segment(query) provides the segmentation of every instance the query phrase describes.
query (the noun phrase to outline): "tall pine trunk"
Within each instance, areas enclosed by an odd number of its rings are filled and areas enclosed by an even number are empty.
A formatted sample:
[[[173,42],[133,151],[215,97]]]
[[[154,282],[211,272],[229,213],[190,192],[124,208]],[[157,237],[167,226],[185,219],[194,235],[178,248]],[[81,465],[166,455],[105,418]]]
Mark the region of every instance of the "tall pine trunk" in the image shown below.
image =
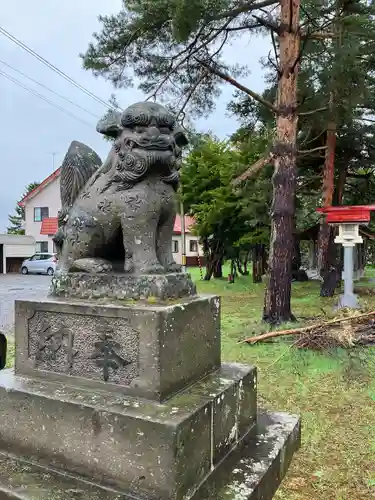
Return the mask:
[[[253,248],[253,255],[252,259],[253,269],[252,275],[253,279],[253,283],[261,283],[262,281],[263,269],[263,257],[264,245],[260,244],[255,244]]]
[[[218,239],[214,238],[210,240],[207,237],[202,240],[203,245],[203,249],[206,262],[206,272],[204,278],[205,281],[209,281],[213,275],[214,278],[220,278],[224,275],[222,274],[223,254],[224,252],[220,241]]]
[[[294,250],[296,163],[297,159],[297,127],[298,123],[297,100],[297,79],[299,67],[300,47],[300,31],[299,27],[300,5],[300,0],[281,0],[281,18],[279,38],[280,56],[280,76],[278,84],[277,106],[278,112],[276,119],[277,137],[273,150],[274,158],[274,172],[272,180],[273,188],[273,199],[271,211],[271,236],[269,262],[269,277],[265,297],[263,319],[270,323],[279,323],[294,320],[291,310],[291,293],[292,261]]]
[[[348,173],[348,165],[350,158],[348,158],[343,165],[339,169],[338,177],[337,182],[335,193],[335,200],[337,205],[342,205],[344,192]]]
[[[329,113],[330,115],[327,128],[326,150],[323,177],[323,185],[322,202],[324,208],[332,206],[334,190],[335,162],[337,127],[337,114],[336,110],[337,102],[335,72],[335,67],[338,62],[338,50],[341,44],[340,33],[341,29],[340,18],[340,2],[337,0],[336,5],[336,12],[334,26],[334,32],[337,36],[335,42],[334,66],[332,70],[330,99],[329,102]],[[334,241],[335,231],[334,227],[328,225],[326,221],[322,220],[319,233],[318,242],[318,267],[320,274],[323,279],[320,292],[321,297],[333,297],[340,280],[340,273],[338,268],[337,255]]]
[[[320,226],[318,241],[318,263],[320,274],[323,279],[321,287],[320,295],[325,297],[329,296],[333,296],[337,285],[337,275],[334,254],[334,246],[333,242],[334,236],[334,228],[328,225],[325,219],[323,219]],[[328,125],[326,146],[327,146],[325,158],[323,177],[323,207],[328,207],[332,205],[334,189],[335,155],[336,147],[336,123],[332,120]],[[331,96],[330,103],[331,112],[333,112],[333,96]]]

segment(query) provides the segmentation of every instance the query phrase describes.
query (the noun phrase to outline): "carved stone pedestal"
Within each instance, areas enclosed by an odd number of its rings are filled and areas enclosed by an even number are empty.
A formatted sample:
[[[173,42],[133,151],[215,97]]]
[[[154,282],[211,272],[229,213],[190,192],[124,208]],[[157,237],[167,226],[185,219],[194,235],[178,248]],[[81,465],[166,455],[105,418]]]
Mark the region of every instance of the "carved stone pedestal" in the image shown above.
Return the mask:
[[[31,376],[90,389],[110,391],[161,401],[171,396],[220,367],[220,309],[218,297],[195,297],[184,298],[176,304],[158,304],[138,303],[131,305],[107,305],[94,302],[69,302],[55,299],[41,302],[16,301],[16,321],[15,325],[16,345],[16,374]]]
[[[183,298],[189,296],[194,296],[196,293],[196,288],[189,274],[183,273],[174,273],[163,275],[135,275],[114,273],[112,274],[94,274],[82,272],[72,272],[61,276],[57,276],[52,279],[51,290],[54,296],[63,298],[87,300],[88,299],[100,299],[106,301],[122,300],[155,299],[163,300]]]
[[[281,413],[259,412],[255,428],[229,456],[219,464],[211,475],[196,490],[189,499],[194,500],[267,500],[272,499],[287,471],[294,453],[300,445],[300,425],[297,417]],[[0,500],[135,500],[134,496],[112,486],[96,484],[75,473],[69,473],[65,470],[51,465],[45,466],[29,457],[0,451]],[[155,500],[155,497],[138,496],[138,500]]]
[[[163,404],[159,404],[115,394],[80,389],[53,383],[20,378],[6,372],[0,378],[2,424],[0,432],[1,447],[35,459],[47,466],[53,466],[98,482],[102,482],[133,494],[142,494],[154,498],[177,499],[190,498],[200,484],[212,473],[222,460],[254,427],[256,415],[255,369],[235,365],[223,366],[221,369]]]
[[[280,414],[256,414],[256,368],[237,364],[220,364],[220,303],[218,297],[191,295],[173,302],[155,302],[139,301],[133,304],[98,299],[89,301],[55,298],[40,302],[16,301],[16,369],[0,372],[0,498],[21,498],[29,500],[61,500],[73,499],[135,500],[270,499],[284,476],[294,451],[299,447],[299,418]]]

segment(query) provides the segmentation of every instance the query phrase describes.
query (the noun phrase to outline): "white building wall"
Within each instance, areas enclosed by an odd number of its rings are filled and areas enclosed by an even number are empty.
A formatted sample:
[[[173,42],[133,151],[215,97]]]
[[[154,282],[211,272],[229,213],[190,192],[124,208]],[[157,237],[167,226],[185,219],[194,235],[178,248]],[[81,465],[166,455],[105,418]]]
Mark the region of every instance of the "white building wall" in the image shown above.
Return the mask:
[[[52,236],[44,235],[40,234],[42,222],[34,222],[34,208],[43,207],[49,207],[49,217],[57,217],[59,211],[61,207],[60,186],[60,177],[53,180],[42,190],[28,201],[25,204],[25,231],[26,235],[34,236],[36,242],[48,241],[48,252],[54,252]]]
[[[182,237],[179,233],[172,236],[172,249],[174,261],[178,264],[182,264]],[[203,258],[203,250],[202,246],[198,244],[198,251],[191,251],[190,241],[194,241],[198,242],[198,237],[190,234],[186,234],[186,257],[197,257],[198,255]],[[173,252],[174,246],[173,240],[178,242],[178,252]]]

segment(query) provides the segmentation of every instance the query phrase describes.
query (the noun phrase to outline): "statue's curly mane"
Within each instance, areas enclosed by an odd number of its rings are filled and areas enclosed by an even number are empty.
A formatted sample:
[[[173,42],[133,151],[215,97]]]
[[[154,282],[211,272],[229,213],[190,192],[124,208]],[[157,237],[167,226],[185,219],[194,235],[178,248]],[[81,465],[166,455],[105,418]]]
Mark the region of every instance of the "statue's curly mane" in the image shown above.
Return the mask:
[[[171,243],[176,205],[172,187],[177,189],[179,178],[178,172],[182,149],[188,143],[185,134],[178,126],[175,119],[167,109],[155,103],[145,102],[130,106],[123,113],[117,112],[111,113],[99,122],[96,130],[114,139],[113,146],[104,164],[91,148],[74,141],[64,160],[61,171],[61,191],[62,207],[58,216],[59,228],[54,238],[59,256],[58,273],[81,270],[88,272],[123,272],[157,273],[176,272],[180,269],[173,260]],[[134,237],[141,230],[145,232],[144,244],[141,249]],[[129,190],[124,196],[117,192]],[[131,191],[139,183],[135,193]]]
[[[97,130],[103,134],[115,138],[112,151],[109,156],[113,159],[110,171],[111,177],[102,190],[103,193],[111,186],[115,186],[116,190],[120,191],[129,189],[150,174],[155,174],[164,182],[171,185],[177,190],[179,175],[178,171],[181,153],[181,148],[187,144],[187,140],[183,131],[179,128],[173,115],[165,108],[156,103],[142,102],[130,106],[122,113],[114,112],[104,118],[98,123]],[[101,161],[94,151],[75,140],[70,147],[63,164],[61,179],[62,217],[66,215],[72,206],[75,200],[84,190],[85,185],[94,184],[103,171],[100,167]],[[153,129],[159,131],[153,134],[148,132]]]
[[[165,163],[163,157],[153,153],[146,155],[137,154],[134,150],[129,149],[127,153],[122,152],[116,152],[116,170],[112,178],[107,184],[106,189],[114,183],[118,184],[116,189],[121,190],[128,189],[145,178],[151,172],[157,173],[160,178],[166,183],[177,187],[179,180],[179,172],[174,168],[175,164],[174,158],[171,163]],[[155,170],[155,164],[159,167]]]

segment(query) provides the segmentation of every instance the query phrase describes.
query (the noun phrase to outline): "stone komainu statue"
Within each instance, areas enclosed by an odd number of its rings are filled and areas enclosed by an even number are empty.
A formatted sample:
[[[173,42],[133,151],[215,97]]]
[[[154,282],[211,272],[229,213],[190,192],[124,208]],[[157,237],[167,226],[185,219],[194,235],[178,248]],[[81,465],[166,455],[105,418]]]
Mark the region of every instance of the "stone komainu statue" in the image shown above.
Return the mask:
[[[71,271],[103,272],[154,273],[176,272],[180,270],[173,259],[171,242],[176,211],[175,204],[175,193],[179,179],[178,171],[183,147],[187,145],[187,139],[170,112],[158,103],[142,102],[129,107],[122,113],[115,112],[99,121],[97,129],[100,133],[114,138],[114,143],[106,161],[102,164],[97,154],[88,147],[75,141],[71,145],[62,165],[60,184],[62,208],[59,214],[59,228],[54,238],[59,256],[58,273],[62,274]]]

